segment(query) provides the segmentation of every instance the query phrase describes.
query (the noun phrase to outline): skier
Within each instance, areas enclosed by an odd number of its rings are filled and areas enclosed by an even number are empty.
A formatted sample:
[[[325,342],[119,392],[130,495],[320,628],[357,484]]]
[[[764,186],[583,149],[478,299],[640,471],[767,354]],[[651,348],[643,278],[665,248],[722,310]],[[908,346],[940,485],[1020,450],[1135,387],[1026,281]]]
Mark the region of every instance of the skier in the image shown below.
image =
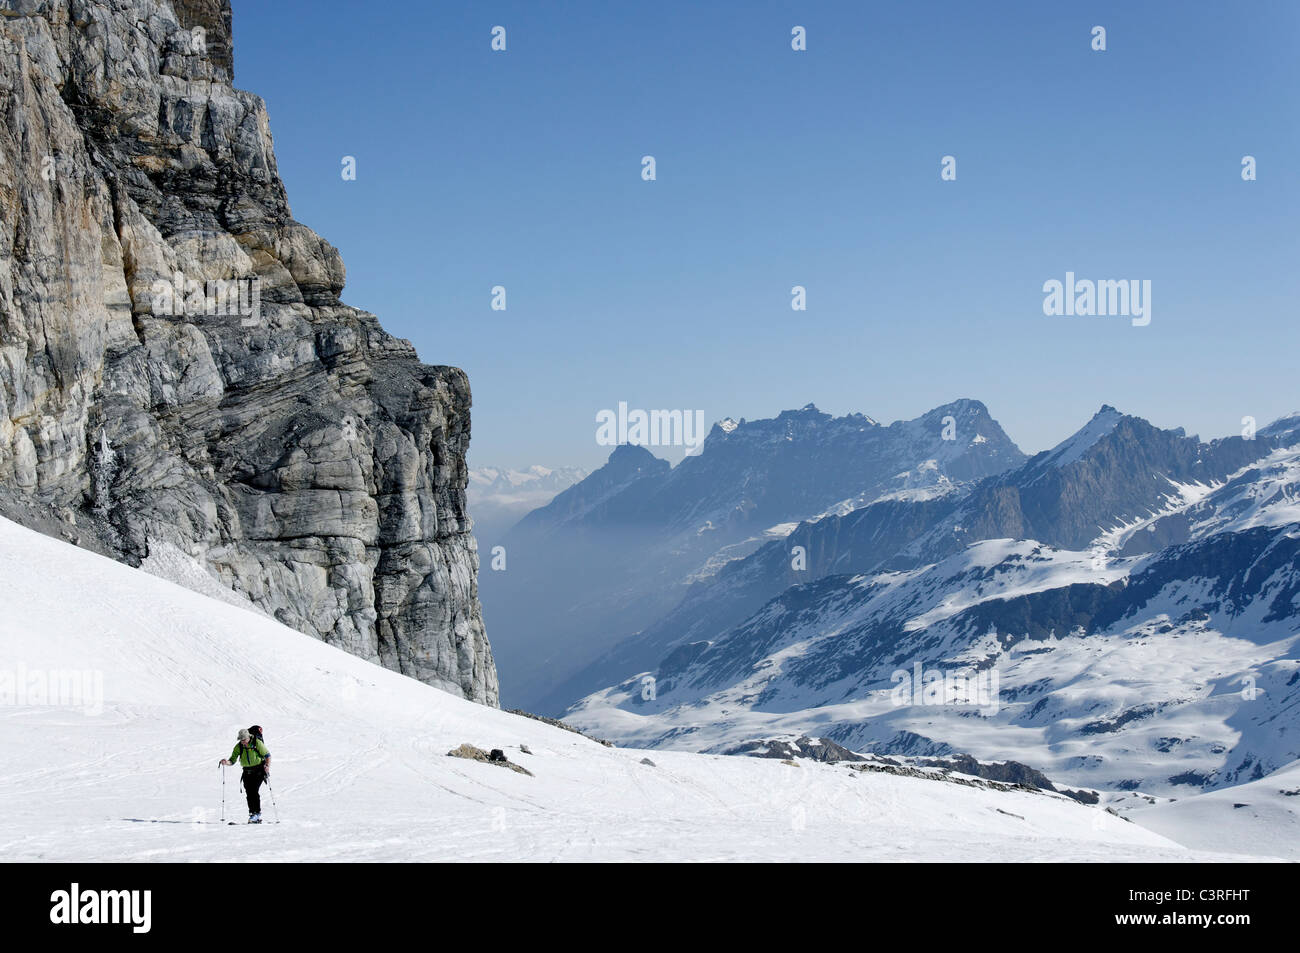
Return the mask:
[[[221,765],[231,765],[238,761],[243,768],[242,782],[246,795],[250,815],[248,824],[262,824],[259,788],[264,781],[269,781],[270,755],[258,731],[256,736],[247,729],[239,729],[237,742],[229,758],[220,760]]]

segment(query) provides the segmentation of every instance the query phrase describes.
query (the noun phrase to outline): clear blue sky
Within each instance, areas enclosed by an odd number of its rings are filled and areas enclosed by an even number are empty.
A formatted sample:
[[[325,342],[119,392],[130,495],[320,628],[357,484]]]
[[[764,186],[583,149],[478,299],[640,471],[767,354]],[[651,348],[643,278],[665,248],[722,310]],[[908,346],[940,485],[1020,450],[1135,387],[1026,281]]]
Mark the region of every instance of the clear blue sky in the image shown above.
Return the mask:
[[[861,411],[887,423],[959,397],[979,398],[1029,453],[1059,442],[1105,404],[1207,437],[1238,433],[1245,414],[1264,422],[1300,406],[1300,66],[1300,3],[1114,2],[1110,3],[662,2],[234,0],[236,84],[265,97],[293,214],[340,248],[349,271],[344,300],[377,314],[389,330],[414,342],[425,362],[463,366],[475,392],[471,465],[599,465],[609,452],[595,443],[596,411],[616,407],[704,409],[708,419],[767,416],[811,402],[834,414]],[[1082,277],[1151,279],[1152,324],[1136,329],[1123,317],[1044,317],[1042,283],[1069,270]],[[490,288],[507,286],[508,311],[490,311]],[[791,311],[790,288],[808,287],[808,311]],[[490,51],[491,27],[507,27],[507,52]],[[640,158],[655,155],[659,180],[642,182]],[[940,158],[957,157],[957,181],[940,181]],[[1107,52],[1091,51],[1091,27],[1107,27]],[[794,24],[808,29],[807,52],[789,48]],[[1257,157],[1258,181],[1241,181],[1244,154]],[[342,156],[358,158],[358,180],[341,180]]]

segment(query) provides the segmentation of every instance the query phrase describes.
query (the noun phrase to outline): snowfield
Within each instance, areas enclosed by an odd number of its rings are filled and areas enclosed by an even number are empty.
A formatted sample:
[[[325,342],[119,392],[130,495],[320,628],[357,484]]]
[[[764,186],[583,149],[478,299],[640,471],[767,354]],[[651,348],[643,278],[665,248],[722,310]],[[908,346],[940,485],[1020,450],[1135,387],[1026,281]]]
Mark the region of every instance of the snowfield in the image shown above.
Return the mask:
[[[1263,778],[1229,788],[1212,791],[1176,801],[1164,801],[1145,807],[1140,796],[1130,815],[1144,826],[1177,839],[1181,843],[1207,850],[1278,855],[1293,861],[1300,861],[1300,763],[1294,763]]]
[[[588,860],[943,861],[1171,861],[1243,859],[1229,850],[1272,851],[1263,839],[1208,838],[1194,851],[1158,832],[1058,796],[980,788],[813,763],[605,747],[574,733],[455,698],[290,630],[265,616],[0,521],[0,585],[7,606],[0,621],[0,711],[6,755],[0,786],[0,856],[9,861],[584,861]],[[229,755],[238,727],[263,724],[273,757],[274,806],[263,788],[264,815],[280,824],[232,827],[221,823],[221,758]],[[535,776],[445,754],[463,743],[500,749]],[[225,769],[226,818],[247,818],[236,769]],[[1185,835],[1190,825],[1169,806],[1135,813],[1163,819],[1156,829]],[[1189,804],[1191,821],[1221,816],[1224,806]],[[185,575],[182,558],[171,552],[152,569]]]

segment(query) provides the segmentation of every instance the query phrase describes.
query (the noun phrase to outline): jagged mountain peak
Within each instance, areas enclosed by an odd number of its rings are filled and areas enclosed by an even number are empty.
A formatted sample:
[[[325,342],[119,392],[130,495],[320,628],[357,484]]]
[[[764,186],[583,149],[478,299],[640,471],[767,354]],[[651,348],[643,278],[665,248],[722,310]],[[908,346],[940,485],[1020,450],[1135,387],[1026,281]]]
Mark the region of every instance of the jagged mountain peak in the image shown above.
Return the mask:
[[[1049,451],[1040,464],[1062,467],[1078,460],[1115,429],[1126,416],[1110,405],[1103,405],[1101,409],[1080,429]]]
[[[981,400],[970,398],[959,398],[952,401],[939,405],[922,415],[922,419],[937,416],[967,414],[989,416],[988,407]]]
[[[944,417],[952,416],[963,424],[988,420],[990,434],[984,434],[985,439],[995,438],[1003,445],[1014,448],[1013,444],[989,414],[986,406],[978,400],[962,399],[935,408],[912,420],[899,420],[885,427],[876,418],[860,412],[851,412],[838,417],[822,411],[812,402],[798,409],[783,410],[774,417],[754,419],[728,417],[714,424],[703,446],[701,453],[719,446],[745,444],[757,445],[805,441],[829,443],[843,439],[848,435],[876,430],[898,430],[923,427],[938,435],[942,431]]]
[[[629,467],[650,467],[657,468],[667,466],[671,466],[668,462],[657,457],[646,447],[642,445],[629,443],[624,443],[616,446],[607,459],[606,467],[625,469]]]
[[[558,494],[546,505],[527,514],[515,528],[516,532],[531,533],[548,530],[566,522],[599,519],[609,512],[608,505],[618,500],[621,495],[643,482],[658,483],[673,470],[669,462],[657,457],[647,448],[637,444],[623,443],[614,447],[604,465]]]
[[[1181,445],[1184,453],[1199,456],[1202,448],[1212,446],[1201,443],[1198,437],[1188,435],[1184,427],[1161,428],[1142,417],[1125,413],[1108,404],[1103,404],[1099,410],[1077,430],[1054,447],[1035,455],[1024,466],[1023,473],[1035,480],[1045,471],[1065,469],[1103,455],[1145,454],[1156,453]]]

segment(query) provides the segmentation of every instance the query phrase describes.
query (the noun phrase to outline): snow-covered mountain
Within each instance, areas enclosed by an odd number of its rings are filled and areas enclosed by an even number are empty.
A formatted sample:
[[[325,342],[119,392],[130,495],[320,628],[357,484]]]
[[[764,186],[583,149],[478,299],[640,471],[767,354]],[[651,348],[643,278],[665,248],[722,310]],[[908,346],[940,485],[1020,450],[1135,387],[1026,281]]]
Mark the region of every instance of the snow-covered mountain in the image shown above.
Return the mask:
[[[1087,548],[1101,532],[1124,527],[1139,514],[1159,512],[1162,507],[1194,499],[1204,488],[1282,443],[1290,430],[1280,422],[1251,442],[1240,438],[1204,444],[1178,430],[1164,431],[1106,406],[1078,432],[1054,449],[978,483],[933,482],[923,489],[908,488],[832,510],[707,573],[697,575],[673,607],[593,660],[571,684],[607,686],[654,667],[677,646],[718,637],[789,587],[832,575],[915,568],[957,553],[975,541],[998,538],[1034,539],[1065,548]],[[1129,537],[1128,552],[1149,552],[1158,537]]]
[[[1105,409],[1070,441],[960,495],[909,505],[902,514],[880,504],[799,528],[789,539],[719,573],[653,631],[664,651],[657,662],[584,699],[567,717],[608,737],[655,747],[722,751],[746,741],[815,731],[855,750],[917,754],[969,753],[986,760],[1014,759],[1074,785],[1176,796],[1260,778],[1300,758],[1300,505],[1300,448],[1294,419],[1279,422],[1250,440],[1199,441]],[[788,586],[755,610],[764,590],[789,579],[788,543],[805,541],[818,571],[810,582]]]
[[[523,470],[488,467],[475,467],[468,470],[468,490],[482,499],[505,502],[518,501],[534,502],[539,499],[547,502],[556,495],[589,475],[589,471],[575,467],[549,468],[536,464]]]
[[[607,685],[656,665],[676,646],[721,635],[789,587],[831,575],[913,568],[961,551],[962,547],[983,539],[1030,538],[1065,547],[1088,547],[1100,533],[1122,529],[1138,514],[1160,513],[1162,507],[1192,501],[1233,470],[1292,440],[1298,421],[1289,418],[1263,430],[1255,441],[1235,439],[1204,445],[1178,431],[1164,431],[1106,406],[1074,436],[1012,470],[976,484],[935,484],[923,491],[903,490],[802,523],[787,535],[694,580],[678,604],[634,636],[613,647],[589,666],[590,678]],[[1174,539],[1174,521],[1149,527],[1150,534],[1127,534],[1126,554],[1151,552]],[[794,547],[807,556],[796,564]]]
[[[673,608],[691,585],[794,529],[802,521],[833,512],[843,512],[886,495],[912,500],[935,496],[1021,464],[1025,458],[978,400],[958,400],[913,419],[885,426],[861,413],[835,418],[811,405],[764,420],[723,421],[712,428],[700,451],[673,467],[643,447],[620,445],[603,467],[520,521],[505,539],[508,570],[480,572],[480,595],[491,626],[494,654],[506,691],[506,703],[552,713],[608,681],[602,673],[587,670],[599,657]]]
[[[1159,430],[1146,421],[1105,406],[1081,430],[1054,449],[1039,454],[1004,476],[979,484],[956,512],[938,523],[900,555],[914,565],[936,560],[978,540],[1002,538],[1033,539],[1068,548],[1086,548],[1103,532],[1116,529],[1168,506],[1186,501],[1201,488],[1213,485],[1294,438],[1294,433],[1279,422],[1277,431],[1268,427],[1254,438],[1232,437],[1204,443],[1180,430]]]
[[[1231,855],[1184,848],[1169,838],[1062,795],[998,784],[937,769],[897,768],[877,759],[839,764],[610,748],[563,728],[469,702],[372,664],[251,612],[0,520],[0,591],[21,596],[21,610],[0,613],[0,698],[4,705],[6,758],[31,769],[9,773],[0,789],[0,845],[7,861],[220,861],[254,854],[260,861],[637,860],[1205,861]],[[245,816],[236,778],[216,765],[229,752],[236,728],[255,722],[264,726],[274,765],[271,791],[263,790],[264,814],[279,824],[229,827],[221,821],[223,791],[227,818]],[[463,744],[502,751],[523,773],[498,764],[447,756]],[[1270,852],[1261,832],[1250,830],[1252,848]]]
[[[481,549],[485,550],[499,542],[506,532],[527,513],[550,502],[556,495],[587,477],[591,471],[576,467],[548,468],[537,464],[522,470],[492,467],[472,467],[468,469],[467,509],[474,523],[474,531]]]

